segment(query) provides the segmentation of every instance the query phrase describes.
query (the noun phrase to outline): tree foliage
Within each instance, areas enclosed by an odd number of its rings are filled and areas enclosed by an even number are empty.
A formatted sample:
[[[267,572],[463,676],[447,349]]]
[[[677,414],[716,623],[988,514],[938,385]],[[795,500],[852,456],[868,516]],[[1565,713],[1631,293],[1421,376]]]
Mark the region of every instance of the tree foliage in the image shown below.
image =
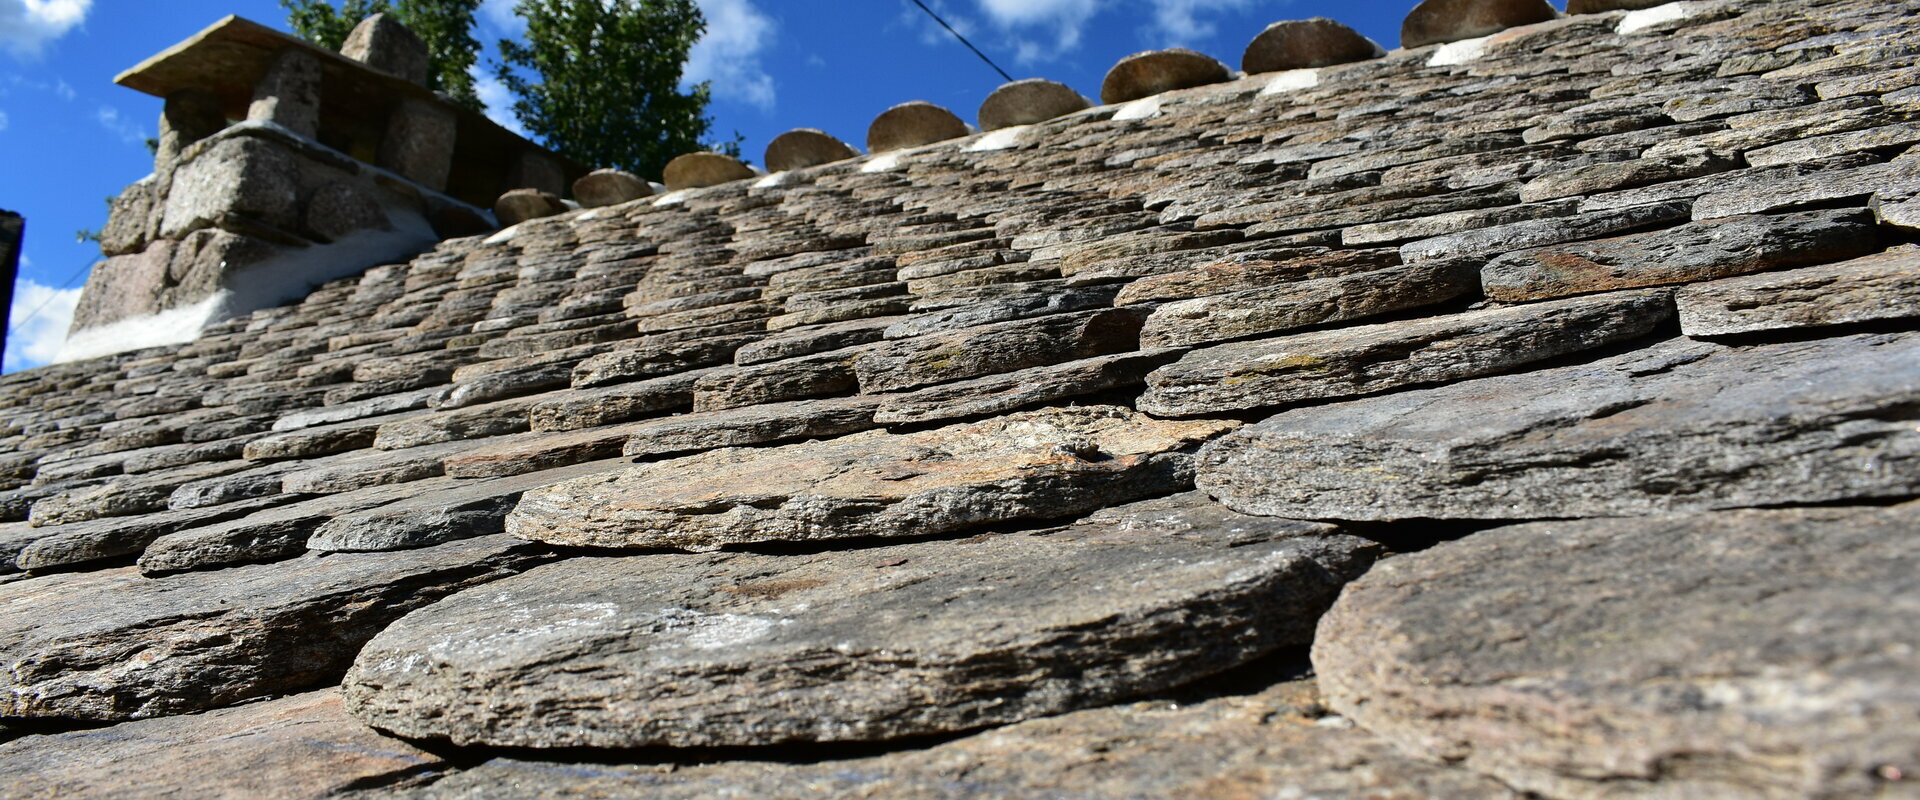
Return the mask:
[[[512,109],[525,127],[556,150],[586,165],[617,167],[657,178],[669,159],[699,149],[712,123],[705,115],[710,89],[704,82],[683,93],[679,87],[689,50],[705,30],[705,20],[692,0],[519,0],[515,11],[528,23],[524,41],[501,41],[503,63],[495,65],[500,81],[518,97]]]
[[[482,108],[469,70],[477,63],[480,44],[471,34],[475,11],[482,0],[345,0],[338,6],[327,0],[279,0],[288,13],[288,22],[296,34],[313,43],[337,51],[359,21],[376,13],[388,13],[420,37],[428,45],[431,64],[429,87],[446,94],[457,102],[475,109]]]

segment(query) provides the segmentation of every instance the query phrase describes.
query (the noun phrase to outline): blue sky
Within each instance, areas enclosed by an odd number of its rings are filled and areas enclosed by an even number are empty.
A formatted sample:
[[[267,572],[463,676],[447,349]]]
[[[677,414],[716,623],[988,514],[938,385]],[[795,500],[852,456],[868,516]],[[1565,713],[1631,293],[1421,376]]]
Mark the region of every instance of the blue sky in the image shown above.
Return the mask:
[[[107,199],[152,170],[144,139],[155,135],[161,100],[112,85],[114,75],[231,13],[282,28],[285,14],[276,0],[0,0],[0,207],[26,215],[27,235],[3,366],[9,371],[46,362],[55,352],[88,267],[100,258],[96,246],[75,242],[76,231],[104,226]],[[744,136],[743,153],[756,163],[769,139],[793,127],[818,127],[860,147],[871,118],[895,103],[919,99],[945,105],[968,121],[1002,79],[907,0],[699,0],[710,26],[688,63],[689,79],[712,81],[715,137]],[[1414,0],[923,0],[1016,78],[1043,77],[1064,82],[1094,98],[1106,69],[1128,53],[1168,46],[1189,46],[1236,67],[1245,44],[1271,21],[1326,16],[1345,22],[1390,48],[1397,44],[1398,25]],[[510,0],[486,0],[476,36],[488,44],[517,33]]]

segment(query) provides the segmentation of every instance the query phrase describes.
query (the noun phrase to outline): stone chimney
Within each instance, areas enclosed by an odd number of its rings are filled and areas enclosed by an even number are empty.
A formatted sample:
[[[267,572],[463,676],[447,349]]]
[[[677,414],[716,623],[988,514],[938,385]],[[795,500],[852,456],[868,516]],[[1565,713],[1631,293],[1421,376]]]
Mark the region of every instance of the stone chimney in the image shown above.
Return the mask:
[[[488,209],[503,191],[524,186],[555,192],[586,171],[427,89],[429,62],[426,44],[394,19],[381,13],[360,22],[338,54],[241,18],[229,17],[119,76],[116,83],[165,99],[153,173],[115,198],[102,237],[103,260],[88,279],[60,361],[191,340],[209,323],[297,299],[321,283],[412,256],[445,237],[483,233],[496,225]]]

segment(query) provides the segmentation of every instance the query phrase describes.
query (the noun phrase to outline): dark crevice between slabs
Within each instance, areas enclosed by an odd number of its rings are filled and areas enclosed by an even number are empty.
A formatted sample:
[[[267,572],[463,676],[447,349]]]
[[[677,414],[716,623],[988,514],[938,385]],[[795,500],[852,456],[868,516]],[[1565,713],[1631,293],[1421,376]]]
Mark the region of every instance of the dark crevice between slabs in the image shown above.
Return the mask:
[[[1909,333],[1920,329],[1920,315],[1909,317],[1832,325],[1799,327],[1746,333],[1690,337],[1697,340],[1732,346],[1753,346],[1823,340],[1861,334],[1882,334]]]

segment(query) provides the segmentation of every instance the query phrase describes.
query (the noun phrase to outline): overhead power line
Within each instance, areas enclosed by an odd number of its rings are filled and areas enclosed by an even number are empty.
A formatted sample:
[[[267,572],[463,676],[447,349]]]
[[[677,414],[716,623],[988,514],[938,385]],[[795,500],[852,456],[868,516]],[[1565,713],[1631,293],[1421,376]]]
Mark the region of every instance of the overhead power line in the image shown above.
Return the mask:
[[[920,0],[910,0],[989,66],[997,72],[1008,82],[1015,80],[987,56]]]

